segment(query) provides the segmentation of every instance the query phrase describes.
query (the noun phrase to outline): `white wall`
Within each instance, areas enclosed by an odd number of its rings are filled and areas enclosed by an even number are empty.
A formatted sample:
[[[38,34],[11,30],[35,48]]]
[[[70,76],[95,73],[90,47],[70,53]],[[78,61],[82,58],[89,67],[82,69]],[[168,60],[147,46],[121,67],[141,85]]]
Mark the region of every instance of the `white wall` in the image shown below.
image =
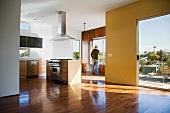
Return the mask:
[[[34,36],[38,37],[43,38],[43,48],[30,48],[30,57],[28,58],[19,58],[22,59],[50,59],[53,55],[52,51],[53,49],[52,41],[50,41],[50,38],[53,37],[53,28],[52,26],[46,25],[35,23],[30,23],[30,31],[26,30],[20,30],[20,35],[30,36]]]
[[[19,49],[19,34],[20,12],[20,0],[1,0],[0,3],[0,97],[2,97],[12,95],[19,94],[19,53],[18,55]]]
[[[62,41],[51,41],[52,38],[57,36],[57,32],[58,28],[53,26],[46,25],[35,23],[30,23],[30,33],[27,32],[23,30],[21,30],[21,35],[33,36],[37,36],[36,35],[43,39],[43,48],[31,48],[30,51],[30,57],[28,58],[19,58],[22,59],[49,59],[53,58],[64,59],[72,59],[73,57],[73,51],[72,40]],[[67,33],[71,36],[75,38],[76,39],[80,40],[81,38],[81,31],[77,31],[69,29]]]
[[[67,32],[67,34],[76,39],[79,40],[81,39],[81,32],[83,31],[71,30],[73,29],[68,29]]]
[[[53,41],[53,56],[52,58],[67,59],[73,59],[73,40],[65,40],[63,41]],[[66,34],[76,39],[80,40],[81,38],[81,31],[72,30],[70,29],[65,30],[67,31]],[[53,35],[54,37],[57,36],[57,32],[58,28],[57,27],[53,27]]]
[[[31,23],[31,32],[36,33],[37,33],[40,38],[43,38],[43,48],[31,48],[30,55],[31,58],[38,58],[36,57],[40,58],[45,59],[50,59],[51,57],[52,55],[53,57],[53,48],[52,41],[50,41],[50,38],[53,37],[53,27],[48,25],[46,25],[35,23]]]
[[[64,59],[73,59],[73,44],[72,40],[65,40],[63,41],[53,41],[53,58]]]

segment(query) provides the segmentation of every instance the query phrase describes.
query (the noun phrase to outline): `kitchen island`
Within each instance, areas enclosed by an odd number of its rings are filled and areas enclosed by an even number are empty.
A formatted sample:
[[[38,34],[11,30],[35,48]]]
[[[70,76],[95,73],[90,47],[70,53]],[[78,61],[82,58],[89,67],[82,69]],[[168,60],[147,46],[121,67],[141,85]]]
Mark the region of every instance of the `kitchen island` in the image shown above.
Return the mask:
[[[64,83],[68,83],[66,84],[71,85],[77,83],[81,83],[82,69],[82,61],[80,60],[71,60],[63,59],[59,59],[60,61],[60,69],[57,70],[61,72],[57,72],[61,74],[59,76],[57,75],[59,77],[61,77],[57,79],[61,81]],[[53,69],[52,64],[50,67],[49,62],[47,59],[47,67],[46,71],[47,69],[46,76],[47,74],[47,79],[52,77],[54,73],[53,71],[52,73],[52,67]]]

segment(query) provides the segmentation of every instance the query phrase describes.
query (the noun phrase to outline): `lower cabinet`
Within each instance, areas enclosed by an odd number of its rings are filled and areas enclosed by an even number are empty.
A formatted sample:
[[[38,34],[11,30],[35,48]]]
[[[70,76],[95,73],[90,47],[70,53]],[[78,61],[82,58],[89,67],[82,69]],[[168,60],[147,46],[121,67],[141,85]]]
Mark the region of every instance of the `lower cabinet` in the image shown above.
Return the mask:
[[[59,72],[60,74],[58,78],[58,80],[62,81],[62,82],[67,84],[70,85],[77,83],[81,83],[82,77],[81,78],[82,74],[82,64],[81,60],[62,60],[64,59],[60,60],[60,67],[58,67],[60,72]],[[47,80],[51,80],[52,75],[53,77],[52,69],[53,67],[49,65],[49,61],[47,59],[46,64],[46,74]]]
[[[105,75],[105,65],[99,64],[99,72],[101,75]]]
[[[20,63],[20,75],[25,75],[26,77],[27,73],[27,60],[21,60]]]
[[[39,74],[45,74],[46,72],[46,61],[44,60],[39,60]]]
[[[61,70],[60,68],[61,72],[60,70],[61,74],[61,79],[66,82],[68,81],[68,60],[61,60]]]
[[[37,77],[37,75],[46,73],[46,62],[42,60],[20,60],[20,75],[31,76],[32,76],[36,75]]]

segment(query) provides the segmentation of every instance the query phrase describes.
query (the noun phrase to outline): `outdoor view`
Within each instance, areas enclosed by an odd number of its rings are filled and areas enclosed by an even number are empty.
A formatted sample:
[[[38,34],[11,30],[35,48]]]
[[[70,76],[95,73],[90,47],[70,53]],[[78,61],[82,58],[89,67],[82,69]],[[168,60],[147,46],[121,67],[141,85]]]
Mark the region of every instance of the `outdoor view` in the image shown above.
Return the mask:
[[[170,14],[168,15],[162,16],[150,19],[139,21],[139,53],[140,57],[139,62],[139,85],[143,85],[148,86],[161,88],[168,89],[170,88]]]
[[[81,59],[80,58],[80,41],[78,40],[73,40],[73,58],[77,60]]]
[[[105,64],[105,54],[106,48],[105,50],[106,44],[106,39],[104,38],[101,38],[97,39],[93,39],[93,46],[97,45],[98,45],[99,53],[99,64]],[[93,48],[94,48],[95,47],[93,47]]]

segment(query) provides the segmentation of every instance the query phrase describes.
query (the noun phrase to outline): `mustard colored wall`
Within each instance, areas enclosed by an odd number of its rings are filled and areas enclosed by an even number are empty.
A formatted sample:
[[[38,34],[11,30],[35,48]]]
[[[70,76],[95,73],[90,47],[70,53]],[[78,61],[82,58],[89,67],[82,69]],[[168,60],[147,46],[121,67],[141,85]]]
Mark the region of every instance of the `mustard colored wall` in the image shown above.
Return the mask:
[[[106,14],[106,65],[105,70],[106,82],[110,82],[114,83],[132,85],[137,85],[138,78],[137,75],[137,64],[136,55],[138,54],[138,50],[137,25],[137,20],[140,19],[152,17],[170,13],[170,0],[141,0],[132,4],[109,11]],[[108,56],[108,54],[112,54],[112,56]]]

